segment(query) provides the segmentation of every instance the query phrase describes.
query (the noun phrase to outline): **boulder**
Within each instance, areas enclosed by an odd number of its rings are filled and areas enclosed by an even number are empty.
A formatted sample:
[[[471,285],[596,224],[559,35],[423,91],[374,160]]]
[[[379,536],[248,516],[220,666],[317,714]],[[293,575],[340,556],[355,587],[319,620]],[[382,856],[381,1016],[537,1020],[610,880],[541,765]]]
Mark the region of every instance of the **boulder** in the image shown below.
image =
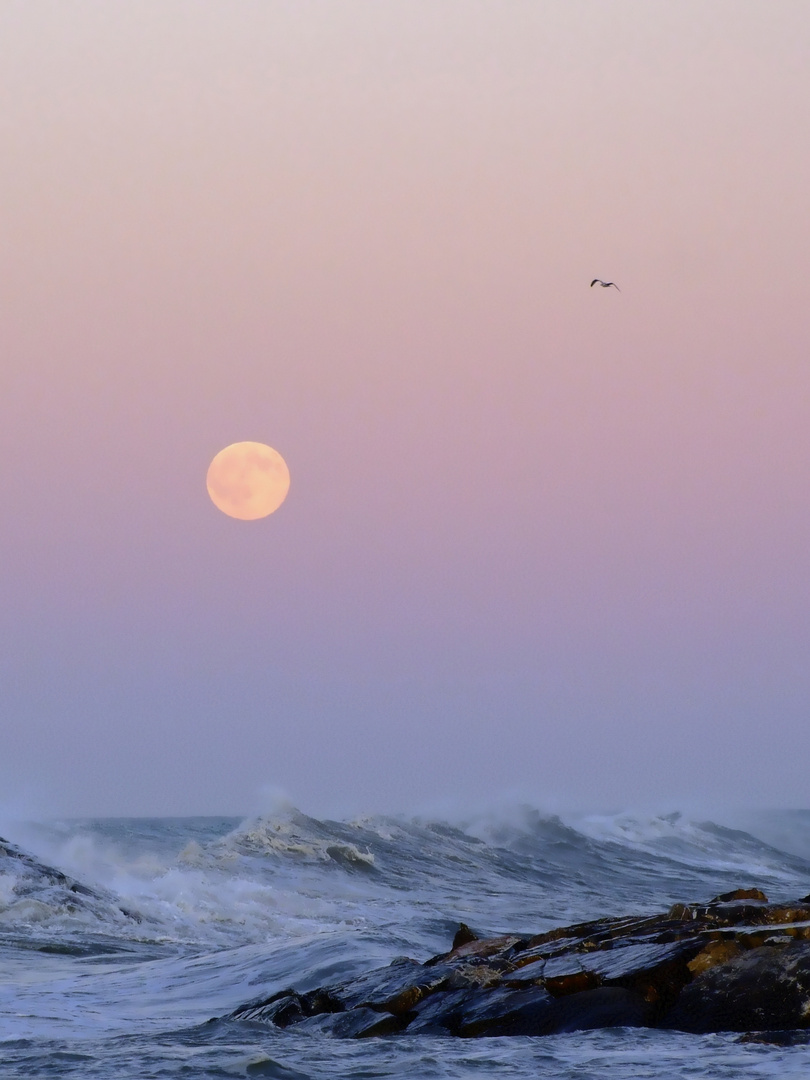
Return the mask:
[[[683,989],[674,1005],[665,1018],[662,1026],[688,1032],[703,1033],[719,1031],[751,1032],[810,1028],[810,942],[775,942],[742,952],[703,971]]]

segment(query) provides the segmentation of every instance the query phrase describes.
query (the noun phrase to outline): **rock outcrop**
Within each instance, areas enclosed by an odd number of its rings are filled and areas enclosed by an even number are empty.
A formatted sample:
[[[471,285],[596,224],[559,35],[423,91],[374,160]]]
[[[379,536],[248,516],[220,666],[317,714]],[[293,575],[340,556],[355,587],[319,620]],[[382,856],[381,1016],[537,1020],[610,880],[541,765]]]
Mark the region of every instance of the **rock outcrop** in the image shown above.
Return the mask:
[[[465,1037],[548,1034],[617,1026],[659,1027],[690,1032],[799,1032],[810,1028],[810,896],[792,904],[771,904],[757,888],[724,894],[705,904],[676,904],[668,913],[649,917],[604,918],[531,936],[511,935],[480,939],[462,924],[450,950],[423,963],[399,957],[388,966],[342,983],[299,994],[292,989],[240,1006],[228,1019],[269,1022],[281,1028],[325,1032],[344,1038],[423,1033]]]

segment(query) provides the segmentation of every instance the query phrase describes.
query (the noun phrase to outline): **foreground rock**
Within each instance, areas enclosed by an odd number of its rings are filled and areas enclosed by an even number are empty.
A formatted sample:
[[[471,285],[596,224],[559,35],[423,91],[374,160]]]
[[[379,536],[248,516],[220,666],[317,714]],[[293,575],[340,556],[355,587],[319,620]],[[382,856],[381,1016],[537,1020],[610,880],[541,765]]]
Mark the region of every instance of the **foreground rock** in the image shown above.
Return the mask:
[[[725,894],[704,905],[675,905],[668,913],[651,917],[603,919],[551,931],[531,937],[511,935],[481,940],[462,925],[449,952],[420,963],[407,957],[347,982],[300,994],[291,989],[239,1007],[228,1019],[268,1022],[282,1028],[329,1033],[337,1037],[354,1038],[403,1033],[464,1036],[542,1035],[615,1026],[659,1027],[689,1032],[783,1032],[810,1029],[810,895],[794,904],[770,904],[758,889]]]

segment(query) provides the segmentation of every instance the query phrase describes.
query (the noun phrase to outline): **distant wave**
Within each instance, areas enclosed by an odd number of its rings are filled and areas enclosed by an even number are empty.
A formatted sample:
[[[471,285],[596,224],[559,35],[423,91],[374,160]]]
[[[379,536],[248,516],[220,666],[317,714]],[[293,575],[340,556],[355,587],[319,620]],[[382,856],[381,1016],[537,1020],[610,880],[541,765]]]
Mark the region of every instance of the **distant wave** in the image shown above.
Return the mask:
[[[419,954],[438,948],[461,920],[483,931],[537,930],[602,914],[659,911],[677,900],[707,898],[740,885],[757,885],[774,898],[801,896],[810,889],[810,862],[799,853],[807,837],[810,814],[774,814],[765,820],[767,840],[745,830],[681,815],[550,815],[525,804],[452,821],[416,817],[372,815],[345,821],[320,820],[291,807],[229,827],[230,823],[90,822],[40,832],[42,861],[0,848],[0,934],[28,934],[43,940],[95,931],[117,941],[132,940],[218,947],[260,942],[276,945],[321,933],[348,930],[372,933]],[[779,836],[788,837],[792,851],[777,847]]]

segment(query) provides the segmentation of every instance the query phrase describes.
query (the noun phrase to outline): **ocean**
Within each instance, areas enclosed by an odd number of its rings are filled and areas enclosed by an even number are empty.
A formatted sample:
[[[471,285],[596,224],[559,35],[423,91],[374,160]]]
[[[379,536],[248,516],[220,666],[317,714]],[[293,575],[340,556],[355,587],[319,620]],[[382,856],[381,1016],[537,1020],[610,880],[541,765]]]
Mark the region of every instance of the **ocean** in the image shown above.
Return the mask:
[[[4,824],[0,849],[0,1077],[139,1078],[271,1077],[287,1080],[350,1078],[454,1078],[488,1076],[564,1080],[699,1077],[715,1078],[808,1077],[809,1049],[741,1043],[735,1033],[700,1036],[644,1029],[614,1029],[535,1038],[460,1039],[410,1035],[355,1041],[220,1019],[245,1001],[289,987],[306,990],[378,967],[406,954],[420,961],[448,949],[460,921],[481,935],[512,931],[529,934],[601,916],[660,913],[677,901],[704,900],[738,887],[757,886],[773,900],[794,899],[810,893],[810,811],[749,812],[721,822],[684,815],[549,815],[525,804],[446,820],[433,816],[367,816],[344,821],[318,820],[288,806],[247,822],[234,818],[99,819]]]

